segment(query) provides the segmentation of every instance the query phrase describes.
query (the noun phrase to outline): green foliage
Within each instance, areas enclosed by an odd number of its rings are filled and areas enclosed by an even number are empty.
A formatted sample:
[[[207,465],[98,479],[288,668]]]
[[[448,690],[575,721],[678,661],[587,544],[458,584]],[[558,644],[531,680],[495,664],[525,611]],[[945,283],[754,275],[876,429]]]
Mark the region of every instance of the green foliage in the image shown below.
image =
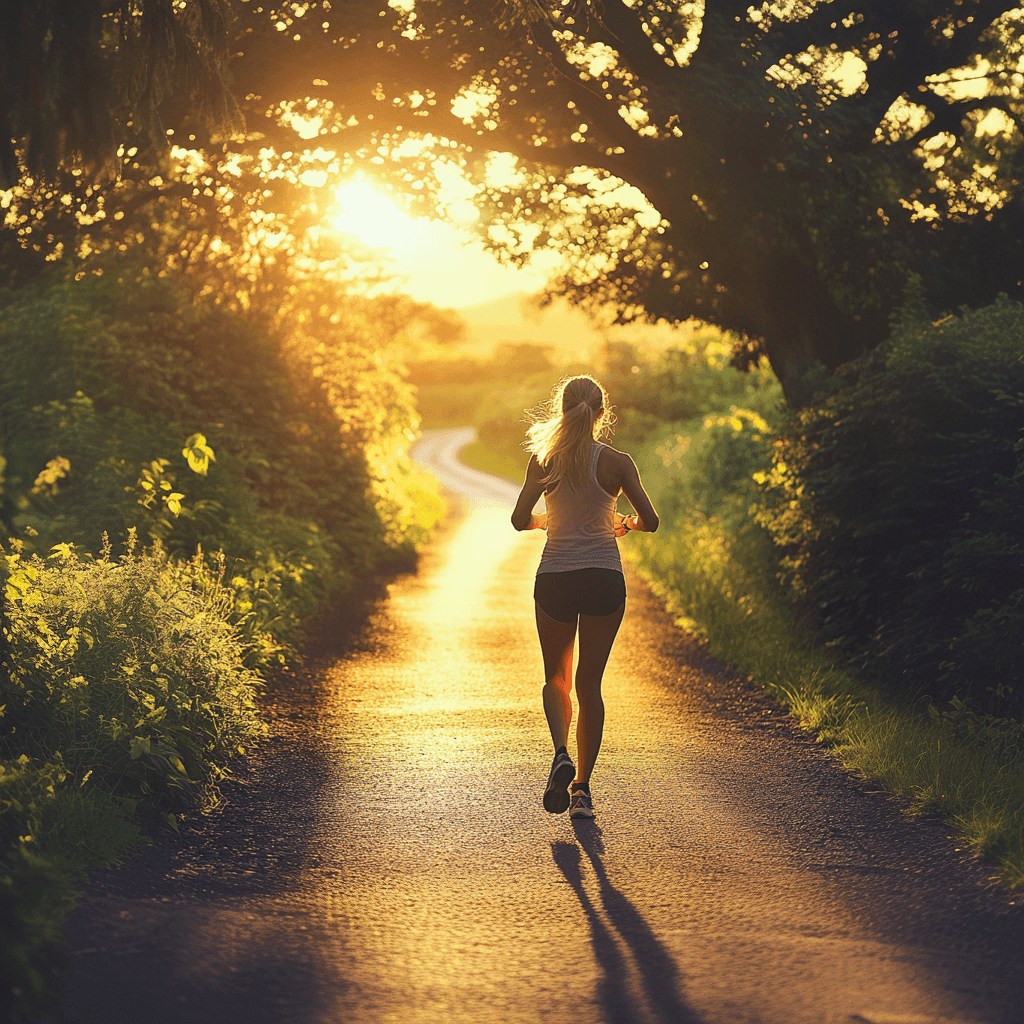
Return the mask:
[[[3,717],[0,721],[0,757],[57,761],[74,780],[172,809],[194,805],[225,770],[226,763],[260,732],[254,697],[260,679],[246,664],[246,646],[230,620],[238,617],[237,595],[198,556],[187,562],[173,562],[158,551],[88,558],[63,545],[47,559],[7,555],[8,673],[2,685]]]
[[[72,4],[39,0],[10,17],[5,31],[8,56],[0,71],[0,87],[7,98],[0,137],[0,180],[9,183],[19,177],[14,140],[23,144],[22,158],[30,173],[54,176],[61,161],[83,162],[90,169],[116,164],[118,145],[134,135],[151,143],[167,145],[160,109],[174,94],[198,124],[211,122],[224,131],[240,127],[237,107],[228,89],[225,63],[229,48],[229,6],[222,0],[203,0],[183,6],[170,0],[143,0],[131,3],[84,0]]]
[[[752,476],[764,477],[776,452],[772,442],[784,428],[778,412],[767,431],[739,407],[685,423],[662,426],[634,455],[663,519],[657,535],[633,534],[624,548],[681,625],[705,638],[711,650],[766,689],[804,725],[833,746],[848,768],[904,797],[914,813],[939,814],[962,833],[965,846],[995,862],[1004,879],[1013,886],[1024,885],[1024,748],[1020,723],[975,710],[959,697],[921,710],[880,679],[876,688],[850,672],[834,650],[814,643],[813,619],[792,606],[790,592],[779,579],[782,552],[762,524],[764,494]],[[996,649],[1007,639],[999,634],[986,637],[986,649]]]
[[[80,226],[95,240],[127,246],[164,219],[180,227],[168,259],[186,270],[222,259],[248,275],[265,262],[255,248],[278,235],[281,211],[322,223],[336,176],[357,169],[380,177],[421,211],[444,212],[454,172],[467,175],[482,215],[476,220],[485,242],[510,262],[526,262],[536,250],[559,255],[557,288],[577,303],[615,306],[620,320],[701,318],[737,332],[740,360],[768,352],[792,399],[807,397],[804,375],[816,364],[835,365],[882,339],[905,282],[915,269],[942,300],[981,302],[1020,288],[1021,14],[1011,3],[988,3],[962,18],[963,0],[903,0],[861,4],[837,21],[821,5],[801,4],[765,11],[619,0],[505,4],[506,16],[483,18],[468,0],[445,0],[419,5],[314,0],[299,7],[235,3],[199,2],[80,3],[66,20],[52,1],[34,4],[10,31],[11,59],[2,76],[10,101],[6,140],[23,139],[29,167],[51,167],[63,153],[116,152],[120,177],[101,185],[82,173],[53,183],[23,178],[7,198],[8,244],[50,255],[80,253]],[[117,150],[110,127],[130,109],[135,129],[153,141],[163,115],[180,146],[155,166],[130,145]],[[236,229],[216,236],[190,233],[209,210],[227,211]],[[230,81],[253,131],[235,133]],[[981,94],[962,95],[948,86],[972,70]],[[489,82],[486,100],[451,116],[482,83]],[[495,175],[489,153],[515,161],[515,173]],[[328,140],[350,136],[357,127],[358,146],[338,149]],[[349,75],[348,67],[373,64],[374,75]],[[5,161],[12,181],[18,170],[10,148]],[[249,209],[258,212],[257,231],[246,229]],[[68,77],[65,60],[89,73]]]
[[[140,243],[126,254],[113,251],[0,296],[0,450],[5,458],[0,493],[0,533],[10,539],[4,599],[8,668],[0,683],[0,762],[19,767],[0,779],[0,836],[0,930],[6,939],[1,982],[29,1020],[45,986],[47,958],[88,868],[114,861],[137,840],[137,819],[176,827],[178,812],[209,805],[230,763],[262,731],[254,705],[259,669],[299,641],[303,621],[361,573],[422,543],[444,512],[436,487],[407,457],[418,420],[398,362],[405,306],[352,294],[326,272],[312,280],[293,269],[261,282],[275,302],[215,303],[229,291],[219,281],[168,273],[166,252]],[[23,795],[53,784],[47,800]],[[107,536],[125,543],[115,558]]]
[[[231,760],[264,731],[254,700],[260,679],[249,664],[266,659],[274,643],[254,627],[261,619],[247,587],[229,584],[200,557],[177,563],[157,549],[91,558],[62,543],[47,559],[15,552],[6,556],[6,671],[0,682],[0,927],[4,940],[0,963],[0,983],[26,1015],[45,1002],[48,967],[60,938],[60,925],[91,868],[113,864],[139,841],[138,815],[176,827],[176,813],[210,804]]]
[[[688,420],[727,408],[732,404],[750,407],[763,414],[769,412],[779,401],[771,373],[763,361],[743,374],[728,364],[736,339],[712,329],[706,329],[662,352],[649,353],[626,343],[611,343],[606,346],[601,377],[617,409],[616,435],[624,446],[640,444],[662,424]]]
[[[549,348],[529,343],[501,343],[487,359],[450,353],[442,358],[414,360],[408,364],[409,380],[416,390],[418,411],[425,428],[433,428],[474,424],[496,436],[508,428],[510,414],[516,423],[523,415],[522,405],[516,407],[517,396],[525,385],[530,395],[537,393],[537,399],[529,399],[530,405],[539,400],[546,382],[548,387],[557,371],[551,361]],[[493,412],[493,419],[501,420],[501,426],[488,427]]]
[[[409,381],[418,388],[431,385],[469,384],[483,382],[492,383],[510,380],[518,380],[531,375],[555,370],[550,358],[550,347],[525,342],[519,343],[502,342],[489,358],[472,357],[453,352],[442,358],[413,360],[408,363]]]
[[[322,284],[291,288],[294,315],[282,327],[193,300],[183,286],[155,273],[137,252],[102,259],[103,276],[58,280],[9,294],[0,331],[0,355],[7,369],[0,386],[2,449],[8,458],[0,509],[8,529],[39,554],[64,541],[95,551],[104,532],[121,539],[131,527],[178,558],[189,558],[200,545],[207,551],[223,550],[232,576],[250,578],[263,630],[291,641],[302,616],[378,561],[418,544],[440,515],[436,490],[412,468],[406,451],[416,423],[411,389],[400,375],[392,337],[400,328],[359,298]]]
[[[521,485],[525,476],[527,460],[521,448],[511,452],[484,443],[478,438],[465,446],[459,453],[459,460],[474,469],[507,479],[517,485]]]
[[[522,446],[525,436],[530,410],[549,398],[554,381],[563,375],[548,371],[511,377],[500,386],[492,388],[480,403],[472,420],[481,442],[493,451],[501,453],[506,459],[518,462],[522,468],[520,476],[524,473],[528,459]]]
[[[1001,714],[1020,714],[1024,706],[1021,651],[1024,643],[1024,369],[1019,340],[1024,334],[1024,308],[1003,298],[989,307],[932,323],[903,318],[887,346],[842,368],[823,403],[804,410],[781,429],[771,471],[760,477],[767,493],[760,519],[783,551],[782,573],[794,602],[810,616],[822,637],[861,671],[889,679],[913,693],[926,693],[937,701],[956,696]]]
[[[200,433],[195,433],[186,440],[182,453],[188,462],[189,468],[203,476],[207,475],[210,463],[216,460],[214,450],[207,445],[205,436]]]
[[[614,309],[620,322],[646,317],[678,323],[694,316],[736,333],[740,360],[768,354],[794,402],[811,397],[803,377],[817,365],[835,366],[883,340],[910,272],[921,274],[935,299],[981,304],[1021,288],[1021,87],[1016,76],[1024,35],[1020,10],[1010,2],[972,3],[968,21],[963,0],[863,0],[841,14],[818,2],[755,9],[740,4],[666,4],[661,0],[514,0],[486,19],[470,0],[383,4],[380,0],[312,1],[298,12],[247,4],[240,9],[241,57],[232,65],[245,106],[265,130],[237,145],[246,161],[276,142],[277,152],[301,151],[290,117],[298,109],[323,125],[287,170],[323,161],[324,138],[359,131],[356,165],[424,212],[444,216],[453,170],[464,172],[475,191],[480,237],[502,258],[521,265],[537,252],[558,256],[556,289],[575,303]],[[949,85],[968,72],[979,87],[969,95]],[[349,66],[373,66],[374,75],[349,75]],[[491,155],[510,172],[497,176]]]
[[[550,361],[550,348],[530,343],[501,343],[488,359],[453,356],[409,363],[410,379],[417,391],[417,408],[426,427],[475,425],[486,448],[501,452],[504,459],[525,466],[525,459],[520,443],[525,435],[525,411],[545,398],[559,372]]]
[[[838,755],[862,776],[878,781],[907,800],[912,814],[940,815],[962,835],[964,847],[994,863],[1005,882],[1016,889],[1024,886],[1024,748],[1019,723],[973,712],[957,701],[926,716],[888,702],[876,695],[865,704],[851,703],[832,732]]]
[[[762,416],[772,416],[780,400],[777,384],[764,364],[745,374],[727,365],[733,340],[713,330],[707,330],[675,346],[661,352],[647,352],[638,346],[610,342],[603,351],[598,373],[609,392],[616,416],[614,444],[629,450],[664,432],[665,424],[700,417],[714,410],[728,409],[735,402],[750,410],[739,415],[752,415],[767,430]],[[478,431],[481,446],[492,454],[470,453],[478,465],[502,466],[508,476],[512,466],[520,466],[512,477],[519,481],[527,463],[522,448],[528,412],[547,398],[555,378],[553,368],[538,371],[521,359],[501,373],[502,386],[483,386],[461,397],[476,404],[472,414],[460,422],[472,422]],[[710,458],[724,458],[725,447],[707,448]],[[562,373],[586,372],[590,367],[564,367]]]
[[[483,400],[492,392],[494,385],[489,381],[474,381],[467,383],[428,383],[417,385],[417,407],[423,429],[437,429],[449,427],[464,426],[472,423]]]
[[[745,628],[747,618],[779,602],[779,588],[774,579],[777,556],[769,537],[754,518],[757,489],[752,476],[770,464],[774,421],[778,420],[782,397],[778,383],[771,378],[745,378],[747,389],[736,397],[764,410],[765,414],[733,404],[687,421],[665,424],[648,436],[638,449],[626,445],[637,461],[646,486],[664,522],[658,535],[631,537],[627,551],[642,551],[642,565],[652,576],[656,591],[676,610],[685,626],[709,637],[720,629]],[[761,627],[766,632],[780,626],[777,615]]]

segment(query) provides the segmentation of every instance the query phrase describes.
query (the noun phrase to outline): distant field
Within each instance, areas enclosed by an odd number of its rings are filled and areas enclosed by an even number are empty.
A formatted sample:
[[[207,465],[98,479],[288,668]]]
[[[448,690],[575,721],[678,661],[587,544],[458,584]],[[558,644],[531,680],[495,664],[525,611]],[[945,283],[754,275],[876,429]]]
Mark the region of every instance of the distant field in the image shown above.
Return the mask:
[[[527,458],[525,453],[518,459],[510,457],[506,453],[496,451],[486,446],[479,440],[475,440],[461,450],[460,459],[467,465],[475,469],[508,479],[517,484],[522,483],[525,473]]]
[[[421,429],[437,429],[472,424],[478,410],[495,386],[494,381],[474,381],[476,382],[454,384],[450,383],[422,384],[417,386],[417,408],[422,420]]]

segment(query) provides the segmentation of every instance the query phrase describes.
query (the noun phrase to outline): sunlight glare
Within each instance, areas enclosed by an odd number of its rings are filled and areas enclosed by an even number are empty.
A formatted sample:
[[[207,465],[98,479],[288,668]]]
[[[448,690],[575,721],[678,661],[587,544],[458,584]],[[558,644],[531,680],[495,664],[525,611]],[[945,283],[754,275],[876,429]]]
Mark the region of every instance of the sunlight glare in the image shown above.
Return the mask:
[[[403,279],[400,289],[419,301],[454,307],[471,305],[515,292],[537,292],[556,263],[555,254],[545,251],[536,253],[525,268],[499,264],[465,228],[479,217],[471,198],[475,190],[453,178],[451,174],[441,176],[448,220],[411,217],[366,181],[359,179],[335,186],[333,190],[339,211],[330,220],[336,232],[355,236],[363,245],[384,251],[394,271]]]
[[[334,225],[339,231],[357,236],[362,243],[373,248],[387,248],[399,252],[409,247],[416,229],[416,222],[388,199],[380,194],[364,181],[355,181],[336,187],[334,191],[341,211],[334,219]]]

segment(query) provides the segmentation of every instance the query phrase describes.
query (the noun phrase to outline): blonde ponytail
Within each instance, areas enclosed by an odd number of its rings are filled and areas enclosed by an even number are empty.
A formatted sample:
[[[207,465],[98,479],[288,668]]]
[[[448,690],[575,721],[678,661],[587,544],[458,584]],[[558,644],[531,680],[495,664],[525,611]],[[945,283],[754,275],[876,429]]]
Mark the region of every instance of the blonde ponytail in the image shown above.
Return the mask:
[[[604,387],[588,374],[564,379],[553,390],[551,399],[535,413],[524,446],[547,471],[545,486],[550,490],[564,477],[575,491],[581,486],[588,473],[593,442],[609,430],[614,419]]]

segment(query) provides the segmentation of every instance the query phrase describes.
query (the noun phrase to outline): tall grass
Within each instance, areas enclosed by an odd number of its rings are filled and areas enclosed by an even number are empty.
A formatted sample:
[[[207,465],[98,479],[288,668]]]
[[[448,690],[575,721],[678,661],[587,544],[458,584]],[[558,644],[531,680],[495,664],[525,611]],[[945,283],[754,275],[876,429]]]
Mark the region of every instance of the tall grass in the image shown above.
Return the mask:
[[[460,453],[460,460],[467,465],[482,472],[505,478],[517,484],[521,484],[524,478],[528,461],[527,455],[520,451],[518,456],[503,449],[497,450],[478,438],[465,446]]]

